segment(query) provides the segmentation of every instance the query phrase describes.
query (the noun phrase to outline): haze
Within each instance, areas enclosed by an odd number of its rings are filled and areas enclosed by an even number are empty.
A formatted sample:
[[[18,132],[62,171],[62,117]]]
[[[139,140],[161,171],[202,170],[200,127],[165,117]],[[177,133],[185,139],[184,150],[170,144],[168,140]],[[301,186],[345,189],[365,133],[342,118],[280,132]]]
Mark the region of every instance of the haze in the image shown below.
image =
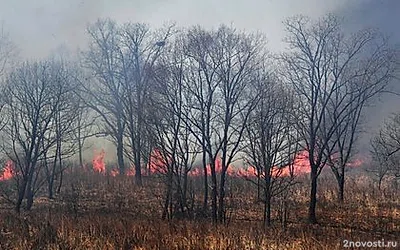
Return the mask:
[[[46,56],[60,46],[65,45],[70,49],[85,45],[85,28],[87,24],[101,17],[109,17],[121,22],[129,21],[140,22],[145,22],[158,27],[167,21],[176,21],[178,25],[183,26],[194,24],[199,24],[207,27],[216,26],[222,23],[231,23],[239,28],[249,30],[259,30],[267,34],[271,50],[281,49],[283,32],[282,19],[297,14],[305,14],[315,17],[328,12],[341,12],[345,10],[355,10],[357,19],[352,22],[364,22],[365,18],[358,7],[381,1],[361,0],[277,0],[236,0],[232,1],[226,0],[205,0],[201,1],[187,0],[119,0],[115,1],[107,0],[39,0],[35,1],[17,0],[12,1],[6,0],[1,0],[0,18],[4,23],[6,29],[10,31],[11,35],[21,52],[22,57],[34,58]],[[384,1],[388,3],[397,1]],[[376,10],[375,3],[373,10]]]
[[[62,47],[73,51],[79,47],[85,47],[86,38],[85,29],[88,23],[94,22],[98,18],[110,17],[121,23],[127,21],[148,23],[156,27],[166,22],[174,21],[180,26],[199,24],[206,27],[215,27],[222,23],[232,24],[238,28],[253,31],[261,31],[266,34],[270,49],[274,51],[284,50],[285,46],[282,40],[284,33],[282,22],[286,17],[298,14],[303,14],[315,17],[331,12],[341,15],[346,19],[349,30],[367,27],[377,27],[387,34],[391,36],[394,42],[400,42],[400,34],[396,26],[399,22],[398,12],[400,8],[400,1],[392,0],[277,0],[217,0],[205,0],[201,1],[187,0],[121,0],[117,1],[105,0],[39,0],[35,1],[13,0],[0,0],[0,18],[3,22],[4,27],[10,34],[13,41],[17,46],[21,57],[27,59],[43,58]],[[395,96],[386,96],[384,102],[379,103],[371,109],[374,116],[369,122],[366,128],[367,131],[376,131],[389,114],[396,111],[399,104],[399,98]],[[360,141],[363,146],[368,144],[369,136]],[[397,89],[397,82],[392,85]],[[369,150],[365,147],[362,151]],[[106,150],[112,152],[115,150]]]

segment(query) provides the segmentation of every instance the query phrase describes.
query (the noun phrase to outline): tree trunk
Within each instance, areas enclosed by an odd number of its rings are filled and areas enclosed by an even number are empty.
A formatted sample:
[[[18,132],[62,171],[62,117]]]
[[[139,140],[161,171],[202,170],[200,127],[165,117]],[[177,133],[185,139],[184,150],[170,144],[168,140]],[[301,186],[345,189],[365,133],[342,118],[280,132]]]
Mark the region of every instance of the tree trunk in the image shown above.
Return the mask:
[[[27,198],[26,209],[27,211],[31,210],[32,206],[33,206],[33,202],[34,194],[32,188],[33,187],[27,189],[27,191],[26,200]]]
[[[344,189],[345,181],[344,172],[343,175],[341,175],[337,181],[338,181],[338,200],[340,203],[344,203]]]
[[[29,175],[28,175],[29,177],[27,183],[25,197],[27,201],[26,206],[26,210],[30,210],[33,204],[33,195],[34,197],[33,190],[33,186],[32,188],[33,180],[33,171],[31,168]]]
[[[58,187],[56,191],[57,194],[60,194],[60,192],[62,185],[64,168],[62,162],[63,164],[62,160],[61,149],[61,143],[60,146],[60,152],[58,156],[59,170],[59,183]]]
[[[79,162],[79,166],[82,167],[83,165],[83,146],[80,138],[79,137],[78,144],[78,150]]]
[[[222,171],[220,178],[219,196],[218,213],[218,219],[219,223],[223,223],[225,220],[225,207],[224,203],[225,193],[225,187],[226,175],[226,171]]]
[[[19,190],[17,199],[15,207],[15,211],[18,213],[20,213],[21,208],[23,200],[25,196],[27,184],[27,178],[26,177],[22,178],[22,180],[23,182]]]
[[[120,134],[117,139],[117,158],[119,171],[120,175],[124,175],[125,173],[124,157],[123,152],[123,136],[124,135]]]
[[[206,212],[207,212],[208,208],[208,182],[207,169],[206,156],[206,152],[204,146],[203,148],[203,162],[204,180],[204,192],[203,207],[203,211]]]
[[[62,185],[63,185],[63,172],[65,171],[61,170],[63,171],[60,171],[59,184],[56,192],[58,193],[56,194],[60,194]]]
[[[183,178],[182,197],[182,203],[184,204],[182,204],[185,210],[186,209],[187,211],[187,202],[188,204],[187,198],[187,194],[188,178],[187,171],[185,170]],[[184,212],[183,210],[182,212]]]
[[[53,188],[54,184],[54,180],[53,176],[51,176],[49,181],[48,184],[48,198],[50,199],[54,199]]]
[[[142,184],[141,166],[141,159],[140,145],[137,145],[135,155],[135,184],[138,186],[142,186],[143,182]],[[137,139],[138,141],[138,138]]]
[[[172,202],[172,186],[173,184],[172,175],[171,173],[167,173],[167,187],[163,210],[162,217],[163,220],[167,219],[171,219],[170,206]]]
[[[212,187],[211,191],[212,201],[212,219],[214,223],[216,223],[218,219],[218,215],[217,210],[218,210],[217,205],[218,194],[217,189],[217,178],[215,170],[215,164],[213,163],[211,163],[211,175]]]
[[[57,144],[56,152],[56,156],[52,165],[51,171],[49,171],[48,176],[48,197],[49,199],[53,199],[54,197],[54,191],[53,193],[54,187],[54,183],[57,169],[57,165],[58,157],[60,153],[59,147]],[[48,167],[46,162],[46,168]]]
[[[165,200],[164,205],[162,216],[162,218],[163,220],[168,219],[170,219],[169,209],[169,205],[171,201],[171,196],[169,188],[168,188]]]
[[[316,212],[317,196],[317,180],[318,176],[317,173],[318,169],[317,166],[311,166],[311,171],[310,175],[311,179],[311,188],[309,205],[308,218],[308,222],[311,224],[317,224]]]
[[[271,225],[271,195],[269,189],[270,188],[265,188],[265,192],[264,199],[265,197],[264,206],[264,226],[266,227],[270,227]]]
[[[339,203],[343,203],[344,201],[344,194],[345,176],[345,171],[344,173],[345,168],[343,167],[339,168],[341,169],[334,168],[336,167],[331,167],[332,171],[333,172],[338,185],[338,187],[337,198]]]
[[[378,184],[378,190],[381,191],[381,188],[383,179],[383,175],[381,175],[380,177],[379,175]]]

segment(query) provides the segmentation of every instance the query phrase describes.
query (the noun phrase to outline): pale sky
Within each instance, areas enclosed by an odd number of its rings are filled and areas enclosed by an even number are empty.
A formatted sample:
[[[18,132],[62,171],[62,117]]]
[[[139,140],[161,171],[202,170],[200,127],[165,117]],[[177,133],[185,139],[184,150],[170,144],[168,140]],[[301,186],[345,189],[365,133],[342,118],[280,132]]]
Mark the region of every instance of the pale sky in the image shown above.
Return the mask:
[[[344,9],[352,9],[358,6],[367,4],[375,0],[129,0],[12,0],[0,0],[0,18],[11,35],[21,52],[21,56],[30,58],[46,56],[50,52],[63,44],[71,49],[85,45],[85,27],[90,23],[101,17],[110,17],[120,22],[132,21],[137,22],[145,22],[155,26],[160,26],[167,21],[176,21],[178,25],[183,26],[198,24],[208,27],[217,26],[222,23],[231,24],[241,29],[262,31],[266,34],[269,42],[269,47],[274,50],[282,48],[282,41],[283,32],[282,21],[287,17],[297,14],[304,14],[314,17],[330,12],[340,12]]]

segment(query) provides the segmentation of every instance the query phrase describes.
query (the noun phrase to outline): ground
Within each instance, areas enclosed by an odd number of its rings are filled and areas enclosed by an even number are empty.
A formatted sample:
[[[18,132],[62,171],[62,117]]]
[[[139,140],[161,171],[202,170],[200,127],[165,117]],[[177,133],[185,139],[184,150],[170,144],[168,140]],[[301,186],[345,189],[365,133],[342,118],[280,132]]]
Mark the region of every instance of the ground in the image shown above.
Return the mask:
[[[136,187],[133,183],[133,177],[119,177],[103,176],[94,173],[78,174],[66,175],[61,193],[53,200],[46,199],[44,192],[37,197],[32,211],[17,214],[13,212],[11,204],[4,199],[0,200],[0,249],[312,249],[344,249],[344,241],[397,241],[400,245],[400,190],[387,186],[381,191],[367,178],[354,177],[347,180],[346,199],[342,205],[336,201],[335,184],[330,177],[321,177],[318,201],[318,225],[309,225],[306,220],[307,212],[308,183],[306,179],[293,188],[288,201],[288,220],[285,229],[279,221],[279,202],[274,202],[273,225],[268,228],[263,227],[262,204],[257,202],[255,188],[245,180],[236,178],[229,181],[230,188],[227,197],[227,222],[223,225],[214,225],[209,218],[161,220],[161,209],[163,194],[163,185],[161,179],[148,177],[144,181],[144,187]],[[195,188],[201,189],[201,181],[192,180]],[[200,189],[196,199],[201,200]]]

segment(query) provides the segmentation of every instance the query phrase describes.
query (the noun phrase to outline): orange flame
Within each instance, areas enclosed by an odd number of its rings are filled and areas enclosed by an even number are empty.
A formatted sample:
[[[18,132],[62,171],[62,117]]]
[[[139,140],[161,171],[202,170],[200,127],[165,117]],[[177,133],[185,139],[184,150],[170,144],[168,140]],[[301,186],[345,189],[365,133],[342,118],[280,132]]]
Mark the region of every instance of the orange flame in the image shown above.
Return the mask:
[[[308,151],[304,150],[302,151],[301,151],[296,155],[294,160],[293,163],[293,174],[297,176],[299,175],[306,174],[311,172],[311,168],[309,160],[309,155]],[[289,176],[290,174],[290,170],[289,166],[287,166],[282,174],[285,176]]]
[[[105,153],[104,149],[103,148],[99,154],[95,154],[92,161],[93,167],[93,169],[95,172],[102,173],[104,174],[106,170],[104,161]]]
[[[241,177],[251,178],[257,176],[257,171],[255,167],[253,166],[249,166],[248,168],[244,169],[239,169],[237,173],[238,176]]]
[[[5,164],[5,166],[2,173],[0,175],[0,181],[5,181],[11,179],[15,174],[14,168],[14,164],[12,160],[8,160]]]
[[[271,170],[271,176],[272,176],[279,177],[277,176],[284,177],[291,176],[292,172],[296,176],[309,173],[310,171],[310,166],[308,158],[308,152],[306,151],[300,151],[296,156],[292,164],[293,165],[289,165],[281,167],[273,167]],[[246,168],[242,168],[236,171],[234,169],[233,174],[229,172],[227,173],[230,175],[235,175],[240,177],[251,178],[256,177],[257,175],[257,171],[256,167],[252,166],[250,166]],[[261,176],[264,176],[264,173],[261,173]]]
[[[150,171],[150,173],[154,174],[155,173],[165,173],[169,170],[167,169],[168,165],[168,162],[166,162],[165,158],[160,150],[156,149],[151,153],[150,158],[148,165],[148,167]]]
[[[298,175],[305,174],[310,172],[310,165],[308,159],[308,151],[300,151],[296,156],[292,166],[294,175]],[[252,166],[245,168],[236,168],[232,165],[229,165],[227,169],[227,175],[232,176],[244,177],[248,178],[252,178],[257,176],[257,171],[256,167]],[[291,176],[290,165],[282,167],[278,168],[279,167],[273,167],[271,171],[272,176]],[[189,172],[189,176],[202,176],[205,172],[198,167],[196,167]],[[222,162],[221,158],[217,158],[215,162],[216,173],[222,173]],[[210,166],[208,163],[207,168],[207,175],[209,176],[211,175]]]
[[[348,163],[347,164],[348,167],[360,167],[363,163],[364,165],[364,160],[357,158],[359,159],[356,159]]]
[[[126,170],[126,175],[129,176],[135,176],[136,172],[134,168],[134,166],[131,167]],[[142,175],[145,175],[144,171],[142,169]]]
[[[310,173],[311,169],[310,167],[308,151],[303,150],[296,155],[291,165],[280,167],[273,167],[271,170],[271,175],[277,177],[285,177],[293,175],[296,176],[302,175]],[[160,150],[156,149],[151,153],[149,162],[147,165],[150,174],[161,173],[166,173],[168,170],[168,163],[165,159],[165,157]],[[257,170],[253,165],[246,168],[236,168],[232,165],[229,165],[226,172],[228,176],[252,178],[257,177]],[[100,154],[96,155],[93,160],[93,168],[96,172],[105,173],[104,155],[105,154],[103,149]],[[205,171],[200,167],[196,166],[189,171],[188,176],[195,177],[203,176]],[[215,169],[217,174],[222,173],[222,159],[218,156],[215,161]],[[347,164],[351,167],[359,167],[364,161],[357,159]],[[135,176],[135,168],[132,166],[126,170],[125,174],[128,176]],[[109,172],[111,176],[116,176],[120,173],[117,169],[113,169]],[[210,164],[207,164],[206,171],[207,176],[211,176],[211,169]],[[142,173],[144,177],[147,173],[143,168]],[[263,172],[260,176],[264,176]]]
[[[202,176],[204,175],[204,171],[202,168],[198,167],[195,167],[189,171],[188,175],[193,177],[198,176]],[[215,171],[218,175],[219,174],[222,172],[222,159],[219,157],[218,156],[215,160]],[[234,175],[236,174],[236,170],[234,170],[232,165],[229,165],[227,169],[227,174],[230,175]],[[206,166],[206,170],[207,176],[211,176],[211,168],[210,164],[207,164]]]
[[[110,176],[115,177],[119,175],[119,171],[116,169],[112,169],[110,172]]]
[[[347,162],[346,165],[348,167],[359,167],[369,161],[368,157],[366,157],[362,155],[358,154],[355,159],[351,159],[353,160]],[[331,155],[332,160],[336,163],[340,163],[340,157],[338,153],[334,153],[336,154]]]

